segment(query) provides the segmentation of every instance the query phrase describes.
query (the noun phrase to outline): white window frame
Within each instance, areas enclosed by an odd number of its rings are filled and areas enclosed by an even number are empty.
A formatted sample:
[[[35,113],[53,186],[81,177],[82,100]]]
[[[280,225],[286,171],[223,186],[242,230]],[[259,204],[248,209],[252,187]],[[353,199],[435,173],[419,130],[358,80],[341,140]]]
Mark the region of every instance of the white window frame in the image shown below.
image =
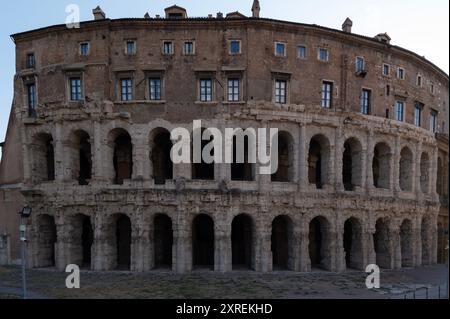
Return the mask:
[[[391,68],[390,64],[384,63],[383,62],[382,69],[382,75],[386,77],[389,77],[391,72]],[[387,67],[388,71],[387,75],[386,73],[385,75],[385,67]]]
[[[162,43],[162,54],[166,56],[170,56],[174,55],[175,50],[174,45],[174,41],[170,40],[163,40]],[[165,48],[166,43],[170,43],[171,44],[170,47],[171,48],[169,53],[166,53]],[[184,51],[184,48],[183,49]]]
[[[334,81],[323,79],[321,83],[321,100],[320,104],[322,108],[326,109],[330,109],[333,107],[334,101],[334,93],[335,85]],[[331,84],[330,96],[329,101],[329,105],[325,105],[324,102],[324,101],[328,101],[328,99],[324,99],[324,91],[323,89],[325,84]]]
[[[238,55],[242,54],[242,41],[239,39],[230,39],[229,42],[228,46],[229,48],[229,54],[232,55]],[[239,52],[236,53],[232,52],[232,43],[234,42],[238,42],[239,44]]]
[[[419,103],[420,102],[415,102],[414,109],[414,124],[416,127],[420,127],[422,126],[423,110],[424,109],[423,104]],[[417,118],[417,115],[419,115],[419,118]],[[418,112],[419,110],[419,114]]]
[[[437,133],[438,113],[436,110],[432,109],[431,111],[430,109],[429,122],[429,131],[433,133]],[[432,126],[432,119],[434,119],[433,124]]]
[[[395,119],[400,122],[404,122],[405,120],[406,103],[403,101],[397,100],[395,103]],[[403,106],[401,114],[402,115],[402,119],[399,119],[398,114],[399,116],[399,110],[398,108],[400,104]]]
[[[416,86],[420,87],[421,89],[423,86],[423,80],[424,82],[423,76],[419,73],[418,75],[417,73],[416,82]],[[419,77],[420,79],[420,84],[419,81]]]
[[[406,76],[406,72],[404,68],[402,67],[398,67],[397,70],[397,78],[401,80],[405,80]],[[402,76],[400,76],[400,71],[402,71]]]
[[[297,58],[302,60],[306,60],[308,56],[308,50],[306,45],[301,44],[297,46]],[[299,53],[299,49],[304,47],[305,53],[304,57],[301,57]]]
[[[213,77],[206,76],[202,76],[197,79],[198,84],[198,101],[201,103],[215,103],[215,82]],[[210,100],[206,99],[207,100],[202,100],[202,91],[201,93],[202,88],[201,84],[203,80],[207,80],[211,81],[211,96]]]
[[[196,55],[196,42],[193,40],[185,40],[183,43],[183,55],[189,56]],[[192,43],[192,53],[190,53],[186,52],[186,44],[188,43]],[[172,45],[172,52],[173,50],[173,43]]]
[[[366,69],[366,61],[364,57],[362,56],[357,56],[355,59],[355,71],[358,72],[364,72]],[[363,64],[361,70],[358,69],[358,60],[361,59]]]
[[[132,56],[136,55],[137,53],[137,41],[132,39],[129,39],[125,40],[125,55]],[[130,43],[133,42],[134,44],[134,48],[133,52],[129,52],[128,49],[128,44]]]
[[[84,41],[79,43],[79,55],[81,56],[85,56],[85,57],[90,55],[91,51],[91,46],[89,41]],[[82,49],[83,45],[87,45],[87,54],[83,54],[83,53]]]
[[[275,78],[273,83],[274,90],[273,100],[275,104],[278,104],[285,105],[289,103],[289,80],[284,78]],[[283,97],[282,95],[278,95],[278,90],[282,89],[277,88],[277,83],[279,82],[283,82],[285,83],[284,92],[284,101],[278,99],[278,97]]]
[[[318,50],[318,55],[317,57],[320,62],[328,62],[329,60],[329,58],[330,54],[328,49],[323,47],[319,47]],[[326,51],[326,59],[324,60],[321,59],[321,52],[322,50]]]
[[[370,115],[372,106],[372,90],[369,88],[365,88],[364,86],[361,90],[360,103],[361,114],[366,115]],[[367,100],[365,99],[363,99],[365,90],[366,91],[367,91],[369,95],[368,94],[367,105],[367,113],[364,113],[363,110],[363,101]],[[365,105],[364,106],[365,108]]]
[[[286,42],[276,41],[275,44],[275,52],[274,52],[276,57],[287,57],[287,44]],[[283,55],[278,54],[277,47],[278,49],[278,45],[283,45],[284,47],[284,51]]]

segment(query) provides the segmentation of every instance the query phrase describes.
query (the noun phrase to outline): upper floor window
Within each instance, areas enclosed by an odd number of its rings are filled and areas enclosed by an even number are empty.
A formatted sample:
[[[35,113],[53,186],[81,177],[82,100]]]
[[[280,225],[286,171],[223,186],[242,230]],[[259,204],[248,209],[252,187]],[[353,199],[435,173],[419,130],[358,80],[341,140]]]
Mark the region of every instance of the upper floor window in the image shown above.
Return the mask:
[[[212,95],[213,97],[212,80],[211,78],[202,78],[204,79],[200,79],[200,101],[203,102],[210,102],[213,100]]]
[[[401,79],[402,80],[406,79],[405,78],[405,71],[404,69],[399,67],[397,70],[397,78]]]
[[[361,95],[361,113],[365,115],[369,115],[370,114],[371,100],[371,91],[367,89],[363,89]]]
[[[399,121],[403,122],[404,120],[404,111],[405,103],[402,101],[397,101],[396,104],[396,120]]]
[[[284,104],[288,103],[287,102],[287,81],[285,80],[276,80],[275,83],[275,103]]]
[[[383,73],[384,76],[389,76],[390,74],[390,65],[386,64],[383,64],[383,69],[382,67]]]
[[[29,53],[28,55],[27,53],[26,67],[29,68],[34,68],[36,65],[35,57],[34,53]]]
[[[430,93],[433,94],[435,93],[435,87],[433,83],[431,83],[430,88]]]
[[[329,60],[329,53],[327,49],[321,48],[320,47],[318,57],[320,61],[324,61],[325,62]]]
[[[82,99],[82,95],[81,78],[79,77],[73,77],[69,79],[70,87],[70,100],[73,101],[81,101]]]
[[[85,42],[80,44],[80,55],[83,56],[88,56],[90,52],[90,44],[87,42]]]
[[[422,77],[421,75],[417,75],[416,84],[418,87],[422,87]]]
[[[162,87],[161,82],[161,78],[150,78],[149,81],[149,96],[150,100],[155,101],[159,101],[162,99],[161,94],[162,90],[161,89]]]
[[[432,133],[436,133],[437,129],[437,112],[435,110],[431,110],[430,114],[429,123],[429,129]]]
[[[32,116],[35,114],[36,104],[36,87],[35,83],[29,83],[27,86],[27,93],[28,105],[29,115]]]
[[[136,54],[136,41],[132,40],[128,40],[127,42],[126,40],[126,54],[128,55],[132,55]]]
[[[307,51],[306,46],[298,46],[297,51],[297,57],[301,59],[306,59],[307,55]]]
[[[275,44],[275,54],[276,56],[280,56],[285,57],[286,55],[286,45],[285,43],[277,42]]]
[[[195,53],[195,45],[193,41],[186,41],[184,44],[184,54],[187,55],[194,55]],[[164,54],[169,54],[167,53],[166,53]]]
[[[173,42],[171,41],[164,41],[163,46],[163,54],[166,55],[172,55],[174,53],[173,46]]]
[[[124,78],[120,80],[121,96],[121,101],[129,101],[133,100],[133,96],[132,79],[130,78]]]
[[[230,54],[235,55],[240,54],[241,52],[241,41],[237,40],[231,40],[230,43]]]
[[[324,108],[331,108],[332,104],[332,100],[333,84],[332,82],[324,81],[322,84],[322,91],[321,95],[322,97],[321,102],[321,106]]]
[[[361,72],[365,71],[365,59],[362,57],[357,57],[356,60],[356,72]]]
[[[422,123],[422,116],[423,104],[418,102],[415,103],[414,116],[414,125],[418,127],[421,127]]]
[[[239,84],[240,80],[237,78],[229,78],[228,81],[228,101],[231,102],[236,102],[240,101],[240,96],[239,89],[240,85]]]

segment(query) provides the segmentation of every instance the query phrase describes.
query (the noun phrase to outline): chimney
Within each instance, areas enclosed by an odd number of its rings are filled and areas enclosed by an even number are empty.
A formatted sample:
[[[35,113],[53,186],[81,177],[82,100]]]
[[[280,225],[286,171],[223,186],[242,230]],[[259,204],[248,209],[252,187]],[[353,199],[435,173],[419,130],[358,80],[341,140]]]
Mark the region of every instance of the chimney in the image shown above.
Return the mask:
[[[391,39],[389,35],[386,33],[381,33],[377,35],[376,34],[375,39],[378,40],[378,41],[386,44],[390,44]]]
[[[95,21],[96,20],[102,20],[106,18],[106,16],[102,9],[101,10],[100,6],[97,6],[94,10],[93,8],[93,13]]]
[[[252,17],[257,18],[261,17],[260,16],[260,5],[259,0],[254,0],[252,8]]]
[[[348,17],[344,22],[342,26],[342,30],[347,33],[351,33],[352,32],[352,28],[353,22]]]
[[[222,19],[223,17],[223,13],[222,12],[218,12],[217,15],[217,19]]]
[[[150,19],[150,16],[148,12],[146,12],[146,14],[144,16],[145,19]]]

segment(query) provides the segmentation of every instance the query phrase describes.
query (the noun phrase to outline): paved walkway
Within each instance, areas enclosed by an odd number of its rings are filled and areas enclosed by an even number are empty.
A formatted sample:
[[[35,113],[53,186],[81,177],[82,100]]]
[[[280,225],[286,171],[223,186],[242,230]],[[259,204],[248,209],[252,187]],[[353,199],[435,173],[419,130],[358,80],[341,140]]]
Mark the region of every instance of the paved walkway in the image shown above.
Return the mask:
[[[187,275],[179,275],[166,271],[158,271],[146,273],[112,272],[99,272],[81,271],[81,289],[66,289],[65,284],[67,274],[48,269],[27,271],[29,294],[29,298],[35,299],[50,298],[76,299],[83,298],[91,299],[118,298],[145,299],[224,299],[334,299],[404,299],[406,294],[414,288],[428,287],[428,298],[435,299],[440,296],[437,287],[441,285],[440,298],[444,296],[447,288],[444,286],[448,280],[448,267],[443,265],[413,269],[406,269],[395,271],[383,271],[381,275],[381,288],[377,290],[368,290],[365,285],[367,274],[363,272],[349,272],[338,274],[321,271],[302,274],[290,272],[277,272],[266,274],[245,271],[222,274],[205,271],[196,271]],[[20,267],[0,267],[0,298],[21,298],[21,278]],[[426,298],[426,289],[418,289],[415,298]],[[414,298],[412,292],[406,298]]]

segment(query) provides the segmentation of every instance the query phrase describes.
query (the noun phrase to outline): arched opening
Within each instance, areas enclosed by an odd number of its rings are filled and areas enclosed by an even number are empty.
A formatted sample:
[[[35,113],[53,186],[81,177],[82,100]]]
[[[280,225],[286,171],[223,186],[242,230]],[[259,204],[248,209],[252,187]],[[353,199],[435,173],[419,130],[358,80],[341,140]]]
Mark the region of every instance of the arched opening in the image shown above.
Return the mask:
[[[243,142],[235,136],[233,138],[233,157],[231,167],[231,177],[232,181],[255,181],[255,163],[252,163],[250,153],[252,150],[250,147],[251,140],[248,135],[244,135]],[[243,143],[243,147],[239,144]]]
[[[345,221],[344,228],[344,238],[343,236],[346,267],[349,269],[355,269],[359,270],[364,269],[363,261],[362,240],[362,227],[360,221],[353,217]]]
[[[404,220],[400,228],[400,235],[401,255],[401,259],[402,267],[414,267],[413,256],[412,243],[413,239],[412,234],[412,222],[409,220]]]
[[[131,137],[128,132],[122,129],[114,129],[109,135],[109,144],[111,151],[112,149],[113,176],[114,184],[119,185],[123,184],[124,180],[128,180],[132,178],[133,164],[133,158],[132,151],[133,149]]]
[[[446,234],[445,236],[446,230],[443,224],[444,223],[439,222],[438,225],[438,236],[437,255],[438,263],[441,264],[445,264],[447,259],[446,258],[446,248],[447,244],[446,241]]]
[[[383,143],[379,143],[375,146],[372,166],[373,174],[373,179],[374,187],[382,189],[390,189],[390,180],[391,158],[391,149],[387,144],[382,142]]]
[[[248,215],[242,214],[237,216],[233,219],[232,226],[232,261],[233,269],[252,269],[253,261],[253,231],[252,220]]]
[[[274,138],[278,138],[278,152],[277,150],[278,158],[278,169],[276,173],[272,174],[271,178],[272,182],[292,182],[294,178],[294,162],[293,155],[294,150],[293,143],[293,139],[291,135],[287,132],[282,131],[278,133],[278,135]]]
[[[131,244],[132,228],[131,221],[129,217],[123,214],[119,214],[116,218],[116,237],[117,259],[117,270],[131,270]]]
[[[56,264],[55,246],[57,242],[57,230],[54,216],[46,215],[41,215],[37,217],[37,241],[39,254],[37,254],[37,267],[54,267]]]
[[[170,138],[170,132],[164,129],[159,129],[153,133],[153,137],[151,141],[151,159],[153,171],[153,177],[155,184],[160,185],[164,185],[167,180],[173,180],[173,163],[170,155],[173,144]]]
[[[33,161],[32,165],[33,169],[33,174],[32,174],[34,182],[38,183],[48,181],[55,181],[55,158],[53,140],[52,135],[43,133],[37,135],[33,140],[31,147],[31,151],[33,155]]]
[[[172,222],[171,218],[166,215],[160,215],[156,216],[154,220],[154,242],[155,264],[155,268],[172,268],[172,257],[173,235]]]
[[[78,214],[67,219],[71,226],[70,231],[71,243],[70,249],[71,263],[78,265],[83,268],[89,269],[91,266],[91,251],[93,243],[94,237],[93,227],[92,226],[90,217],[82,214]]]
[[[290,218],[286,216],[278,216],[273,220],[272,225],[271,248],[273,260],[273,270],[293,270],[293,227],[292,222]]]
[[[329,141],[325,136],[321,135],[316,135],[311,139],[309,147],[309,151],[308,164],[309,169],[308,173],[309,179],[309,183],[315,185],[317,189],[322,189],[324,185],[328,184],[329,147]]]
[[[420,164],[420,183],[421,191],[424,193],[429,193],[429,176],[430,176],[429,172],[430,168],[430,164],[429,157],[427,153],[422,153]]]
[[[192,145],[192,166],[191,164],[192,170],[192,180],[214,180],[215,176],[215,162],[209,163],[205,163],[203,156],[203,151],[207,145],[215,139],[211,136],[209,140],[201,140],[201,148],[200,159],[200,163],[194,163],[194,153],[195,151]],[[201,136],[206,131],[203,127],[201,130]],[[214,156],[214,150],[213,149],[209,155]]]
[[[196,217],[193,222],[192,232],[193,246],[193,264],[194,268],[203,268],[214,269],[214,243],[215,239],[214,230],[214,223],[213,219],[209,215],[201,214]]]
[[[89,181],[92,177],[92,157],[90,139],[89,134],[84,131],[79,130],[71,134],[70,144],[70,148],[72,167],[72,179],[79,181],[79,185],[88,185]]]
[[[431,218],[430,218],[426,216],[422,218],[421,229],[421,233],[422,255],[422,265],[429,265],[431,264],[432,250],[432,231]]]
[[[327,270],[330,270],[331,263],[330,244],[330,237],[329,233],[330,225],[328,221],[325,217],[320,216],[315,218],[310,222],[309,227],[309,254],[312,268],[319,268]]]
[[[392,268],[391,262],[391,258],[390,237],[388,223],[385,219],[378,219],[376,223],[376,230],[374,236],[374,245],[376,256],[376,261],[377,265],[381,268],[390,269]]]
[[[344,145],[343,162],[343,168],[342,175],[344,187],[345,191],[354,191],[356,186],[362,186],[362,156],[362,148],[360,143],[356,138],[351,138],[346,141]]]
[[[400,169],[399,176],[400,187],[402,191],[406,191],[408,192],[412,191],[412,187],[413,167],[413,155],[411,151],[408,147],[404,147],[401,152],[400,165],[399,164]]]

